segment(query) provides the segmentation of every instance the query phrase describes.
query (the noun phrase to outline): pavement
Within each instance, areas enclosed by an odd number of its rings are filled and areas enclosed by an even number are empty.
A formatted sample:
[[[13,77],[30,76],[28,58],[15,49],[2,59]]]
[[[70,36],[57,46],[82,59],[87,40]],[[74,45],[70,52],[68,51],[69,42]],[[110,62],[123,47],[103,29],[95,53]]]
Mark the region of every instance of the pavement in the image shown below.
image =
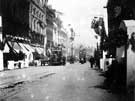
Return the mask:
[[[11,70],[9,75],[17,74],[16,75],[17,77],[21,76],[21,79],[24,78],[24,80],[33,80],[33,82],[28,82],[22,83],[10,88],[1,90],[0,98],[2,98],[2,101],[126,101],[124,96],[111,93],[106,90],[107,89],[102,88],[102,84],[104,80],[104,77],[100,76],[99,77],[100,72],[96,70],[90,68],[88,63],[83,64],[75,63],[73,64],[68,64],[65,66],[50,66],[33,68],[29,68],[16,71],[16,73],[10,73],[12,72]],[[56,75],[46,76],[48,73],[48,75],[53,74],[55,74]],[[37,75],[39,76],[34,76]],[[9,77],[11,76],[6,76]],[[39,77],[40,75],[40,79]]]
[[[27,81],[31,81],[39,78],[40,77],[47,75],[51,75],[50,74],[58,72],[62,67],[63,69],[63,66],[60,67],[56,66],[55,68],[52,66],[40,66],[34,67],[34,66],[32,67],[25,68],[19,69],[9,70],[5,71],[1,71],[0,74],[0,88],[2,88],[15,85],[17,83],[19,83]]]

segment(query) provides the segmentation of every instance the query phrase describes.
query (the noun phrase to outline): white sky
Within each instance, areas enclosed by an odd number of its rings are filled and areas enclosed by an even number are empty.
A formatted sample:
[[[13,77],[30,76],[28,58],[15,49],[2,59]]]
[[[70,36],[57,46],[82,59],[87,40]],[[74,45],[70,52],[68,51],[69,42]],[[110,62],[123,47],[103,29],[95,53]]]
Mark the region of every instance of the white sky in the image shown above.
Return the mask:
[[[95,33],[94,32],[91,28],[91,20],[94,16],[98,15],[102,15],[103,12],[105,8],[102,7],[106,6],[106,4],[107,0],[83,0],[85,1],[81,0],[47,0],[49,1],[48,4],[51,4],[53,8],[59,11],[64,13],[61,18],[62,18],[64,25],[72,24],[71,25],[73,26],[73,30],[74,28],[76,34],[81,36],[76,36],[75,41],[75,43],[82,43],[86,45],[92,46],[95,45],[96,41],[96,39],[94,37]]]

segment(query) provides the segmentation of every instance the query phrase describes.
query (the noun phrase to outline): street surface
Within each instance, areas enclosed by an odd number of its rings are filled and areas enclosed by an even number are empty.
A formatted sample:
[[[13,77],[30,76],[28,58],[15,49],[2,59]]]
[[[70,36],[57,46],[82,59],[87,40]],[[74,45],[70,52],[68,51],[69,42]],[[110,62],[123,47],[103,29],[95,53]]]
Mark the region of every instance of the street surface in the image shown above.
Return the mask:
[[[123,96],[116,94],[111,93],[106,90],[107,89],[102,89],[102,87],[100,87],[104,80],[104,77],[98,75],[100,74],[98,71],[94,70],[89,67],[89,63],[82,64],[78,63],[74,63],[76,64],[68,64],[65,66],[50,66],[50,70],[48,65],[47,69],[48,67],[48,71],[50,71],[52,72],[48,75],[43,75],[38,78],[32,79],[28,81],[22,82],[19,83],[11,87],[9,87],[1,89],[1,92],[0,101],[126,101]]]

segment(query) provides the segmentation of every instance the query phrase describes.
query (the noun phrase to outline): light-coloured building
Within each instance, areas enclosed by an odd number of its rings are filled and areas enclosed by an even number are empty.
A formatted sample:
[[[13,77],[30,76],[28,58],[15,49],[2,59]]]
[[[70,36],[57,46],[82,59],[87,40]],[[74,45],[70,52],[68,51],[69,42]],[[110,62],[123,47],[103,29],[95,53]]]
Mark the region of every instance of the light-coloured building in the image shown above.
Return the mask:
[[[58,27],[56,23],[54,23],[54,24],[53,37],[54,46],[57,46],[58,44]]]
[[[69,24],[67,27],[67,31],[68,35],[67,33],[68,37],[67,44],[67,52],[68,50],[67,54],[68,56],[72,56],[73,55],[74,57],[75,51],[75,44],[74,43],[75,33],[72,26]]]
[[[53,40],[54,46],[60,46],[58,45],[62,46],[63,51],[65,56],[67,56],[67,51],[68,53],[67,49],[68,50],[69,39],[68,32],[64,27],[60,28],[58,26],[55,22],[54,24],[53,31]]]
[[[58,36],[58,44],[61,44],[65,46],[66,48],[66,43],[68,39],[67,33],[65,29],[63,28],[59,31]]]
[[[58,34],[58,44],[62,46],[63,48],[63,52],[66,57],[67,55],[67,51],[68,47],[67,46],[68,42],[68,38],[67,31],[63,28],[61,28]]]

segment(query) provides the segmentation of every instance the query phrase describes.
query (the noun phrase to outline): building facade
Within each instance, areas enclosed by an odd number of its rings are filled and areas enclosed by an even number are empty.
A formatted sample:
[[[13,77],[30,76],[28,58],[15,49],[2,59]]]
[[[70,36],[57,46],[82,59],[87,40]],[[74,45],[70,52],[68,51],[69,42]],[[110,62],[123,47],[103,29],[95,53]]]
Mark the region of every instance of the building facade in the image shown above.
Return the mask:
[[[63,50],[63,54],[67,57],[67,54],[68,50],[67,52],[68,47],[67,43],[68,45],[68,38],[67,31],[63,28],[62,27],[58,34],[58,45],[60,45],[61,46]]]
[[[2,6],[2,10],[3,26],[3,37],[6,37],[8,35],[20,37],[22,37],[26,39],[29,39],[32,44],[36,44],[43,45],[44,43],[45,32],[46,20],[46,14],[45,10],[46,0],[16,0],[8,1],[10,0],[5,0],[1,2]]]
[[[107,8],[108,16],[108,36],[109,36],[111,40],[110,45],[112,47],[109,47],[110,52],[114,57],[117,61],[118,63],[117,68],[115,72],[116,73],[117,73],[117,71],[120,75],[117,74],[117,78],[118,77],[123,80],[119,81],[121,82],[125,85],[132,85],[133,82],[135,82],[135,80],[134,78],[133,80],[134,74],[130,74],[135,70],[133,63],[134,59],[135,55],[131,48],[132,44],[130,43],[132,43],[129,38],[131,37],[132,33],[130,33],[131,31],[135,31],[130,29],[130,31],[128,30],[134,25],[130,26],[132,25],[127,26],[126,22],[130,22],[130,24],[135,23],[134,22],[135,18],[135,8],[134,6],[135,4],[133,0],[118,0],[120,1],[114,0],[108,0]],[[119,69],[121,70],[121,73],[118,72],[118,68]],[[131,60],[131,57],[132,55],[132,59]],[[120,64],[121,66],[118,65]],[[111,51],[112,50],[114,51]]]
[[[68,38],[66,30],[63,28],[59,31],[58,36],[58,44],[60,44],[64,46],[65,48],[66,46],[66,45]]]
[[[32,0],[29,6],[30,6],[29,13],[29,26],[32,34],[31,37],[32,37],[31,39],[32,43],[37,43],[41,45],[44,45],[44,38],[46,35],[44,34],[46,34],[45,30],[46,32],[45,28],[46,24],[46,13],[44,9],[45,9],[44,6],[46,5],[46,1],[44,0],[40,0],[38,3],[38,0]]]
[[[26,56],[23,62],[29,62],[35,59],[33,54],[31,53],[36,52],[39,54],[43,54],[45,50],[44,49],[46,38],[46,28],[45,30],[46,24],[46,8],[47,0],[11,0],[13,1],[7,0],[1,0],[0,3],[0,13],[2,17],[2,37],[4,45],[7,45],[9,49],[9,52],[4,53],[4,50],[2,50],[4,55],[4,68],[5,66],[7,67],[8,62],[11,61],[19,61],[19,57],[17,58],[14,56],[18,56],[19,52],[22,51]],[[29,63],[24,63],[28,65],[25,67],[28,67]],[[10,56],[12,53],[12,58],[7,56]],[[4,48],[5,50],[5,47]]]
[[[55,13],[55,9],[54,9],[49,5],[48,4],[46,11],[46,19],[47,23],[46,32],[47,39],[46,50],[49,49],[54,46],[53,38],[54,34],[54,25]]]

